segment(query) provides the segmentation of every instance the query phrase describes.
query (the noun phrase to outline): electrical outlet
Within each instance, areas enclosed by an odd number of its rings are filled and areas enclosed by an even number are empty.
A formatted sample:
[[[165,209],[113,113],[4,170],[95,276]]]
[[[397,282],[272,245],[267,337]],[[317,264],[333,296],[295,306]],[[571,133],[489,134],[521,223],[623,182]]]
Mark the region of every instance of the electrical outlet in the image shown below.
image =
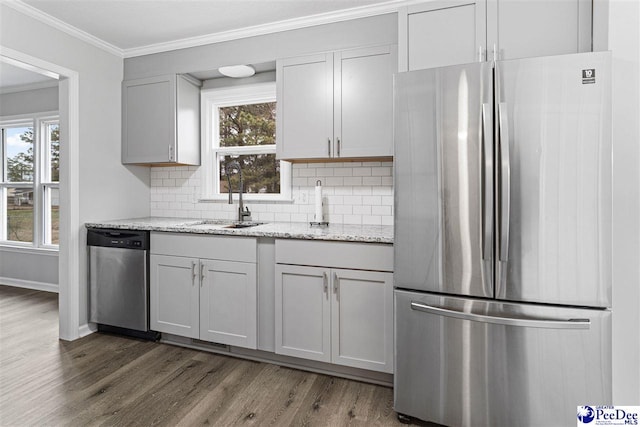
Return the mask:
[[[308,202],[308,193],[305,191],[301,191],[300,194],[300,203],[303,204],[307,204]]]

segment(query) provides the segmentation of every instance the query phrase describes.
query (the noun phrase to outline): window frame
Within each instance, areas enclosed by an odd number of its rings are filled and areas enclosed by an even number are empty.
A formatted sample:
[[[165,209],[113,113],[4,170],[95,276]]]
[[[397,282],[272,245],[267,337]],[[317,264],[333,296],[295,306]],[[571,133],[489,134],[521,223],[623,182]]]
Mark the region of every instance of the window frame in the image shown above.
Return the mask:
[[[276,144],[255,146],[231,147],[219,147],[219,114],[218,109],[224,107],[272,102],[276,102],[276,82],[269,82],[219,88],[205,89],[201,91],[202,144],[202,192],[200,201],[228,201],[228,193],[219,193],[220,179],[218,155],[276,154]],[[248,201],[266,201],[271,202],[292,200],[292,184],[291,163],[280,159],[280,193],[243,193],[243,200]],[[238,198],[237,189],[233,195],[234,200]]]
[[[51,223],[50,214],[46,205],[48,201],[47,195],[48,189],[59,189],[59,183],[46,178],[50,178],[50,172],[46,168],[50,166],[45,162],[50,158],[45,151],[50,149],[49,137],[45,134],[45,130],[48,125],[55,123],[60,127],[60,119],[57,111],[51,111],[33,114],[28,114],[6,117],[0,117],[0,127],[2,131],[0,143],[0,247],[14,247],[30,249],[59,251],[59,244],[45,243],[51,239],[50,225]],[[33,127],[33,182],[10,182],[6,181],[7,165],[7,154],[5,128],[18,126]],[[33,239],[29,242],[22,242],[8,239],[7,232],[8,208],[6,194],[8,188],[31,188],[33,192]]]

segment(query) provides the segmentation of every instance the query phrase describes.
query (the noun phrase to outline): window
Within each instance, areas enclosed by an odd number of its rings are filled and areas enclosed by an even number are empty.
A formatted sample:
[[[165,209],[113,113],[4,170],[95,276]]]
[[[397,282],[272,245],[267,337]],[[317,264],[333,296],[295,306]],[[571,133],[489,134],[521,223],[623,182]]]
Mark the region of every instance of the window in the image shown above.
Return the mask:
[[[247,200],[288,200],[291,196],[291,166],[289,162],[276,160],[276,102],[275,83],[265,83],[220,89],[211,89],[202,91],[203,137],[204,148],[203,153],[203,199],[219,199],[228,200],[229,182],[233,193],[237,193],[239,186],[239,175],[236,168],[226,168],[230,161],[237,161],[241,166],[244,183],[244,192]]]
[[[17,245],[39,247],[53,247],[58,245],[59,209],[59,123],[57,117],[38,117],[32,118],[0,122],[1,136],[0,154],[2,161],[0,167],[0,241]]]

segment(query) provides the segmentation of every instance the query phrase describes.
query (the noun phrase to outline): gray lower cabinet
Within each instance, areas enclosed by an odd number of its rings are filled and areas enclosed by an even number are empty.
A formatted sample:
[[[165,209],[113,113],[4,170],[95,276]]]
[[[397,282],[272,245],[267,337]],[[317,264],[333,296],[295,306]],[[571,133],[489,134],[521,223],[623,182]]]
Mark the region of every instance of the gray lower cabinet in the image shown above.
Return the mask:
[[[122,85],[122,164],[177,164],[200,165],[200,90],[198,81],[187,76],[173,74],[154,77],[124,81]]]
[[[277,264],[276,268],[275,309],[276,329],[276,353],[331,363],[331,305],[329,291],[329,283],[330,269],[317,267],[283,265]]]
[[[252,239],[227,237],[183,236],[164,233],[152,233],[151,251],[169,253],[169,255],[154,253],[150,254],[150,322],[152,330],[207,341],[253,349],[257,349],[257,291],[256,240]],[[189,256],[180,256],[175,253],[186,255],[206,254],[224,259],[212,259]],[[238,260],[228,260],[235,256]]]
[[[199,338],[199,294],[198,259],[150,254],[150,329],[157,331],[193,338]]]
[[[393,373],[393,295],[392,272],[295,265],[279,263],[286,258],[295,262],[296,256],[287,257],[287,253],[304,243],[286,242],[280,246],[282,250],[278,253],[278,241],[276,241],[276,256],[279,262],[276,266],[275,297],[275,352],[280,354],[382,372]],[[350,246],[343,250],[340,243],[323,243],[318,248],[318,254],[333,246],[335,256],[349,261],[348,252],[358,246]],[[316,252],[313,242],[306,242],[310,247],[307,254]],[[366,244],[359,244],[363,252],[367,255]],[[330,255],[323,260],[335,265]],[[369,258],[372,264],[376,263],[376,257]],[[359,258],[355,256],[351,259],[357,264]],[[296,260],[302,260],[304,253]],[[392,257],[392,248],[388,254]],[[385,263],[377,263],[379,267]]]
[[[500,60],[574,53],[591,51],[592,25],[592,0],[559,1],[555,0],[439,0],[414,4],[399,9],[399,71],[406,71],[459,64],[493,59],[495,50],[495,57]]]
[[[256,264],[250,263],[211,260],[200,260],[202,274],[200,296],[200,339],[202,340],[255,349],[257,348],[257,323]]]

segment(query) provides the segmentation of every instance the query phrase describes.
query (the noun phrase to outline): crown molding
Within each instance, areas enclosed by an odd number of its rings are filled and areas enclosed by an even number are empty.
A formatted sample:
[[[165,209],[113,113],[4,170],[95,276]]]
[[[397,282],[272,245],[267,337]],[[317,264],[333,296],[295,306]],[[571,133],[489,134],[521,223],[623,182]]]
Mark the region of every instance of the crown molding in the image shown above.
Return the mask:
[[[372,5],[362,6],[354,8],[286,20],[234,30],[187,38],[164,43],[160,43],[124,50],[124,57],[128,58],[211,44],[291,30],[361,18],[397,12],[398,8],[407,4],[407,0],[391,0],[386,2]]]
[[[124,51],[121,49],[103,40],[73,26],[39,10],[19,0],[2,0],[1,3],[23,14],[46,24],[72,36],[119,57],[124,57]]]
[[[103,40],[47,14],[19,0],[0,0],[2,4],[40,21],[68,34],[119,57],[128,58],[228,41],[309,27],[397,12],[398,8],[412,3],[417,0],[392,0],[382,3],[357,7],[348,9],[286,20],[234,30],[181,39],[173,41],[126,49],[119,48]]]

